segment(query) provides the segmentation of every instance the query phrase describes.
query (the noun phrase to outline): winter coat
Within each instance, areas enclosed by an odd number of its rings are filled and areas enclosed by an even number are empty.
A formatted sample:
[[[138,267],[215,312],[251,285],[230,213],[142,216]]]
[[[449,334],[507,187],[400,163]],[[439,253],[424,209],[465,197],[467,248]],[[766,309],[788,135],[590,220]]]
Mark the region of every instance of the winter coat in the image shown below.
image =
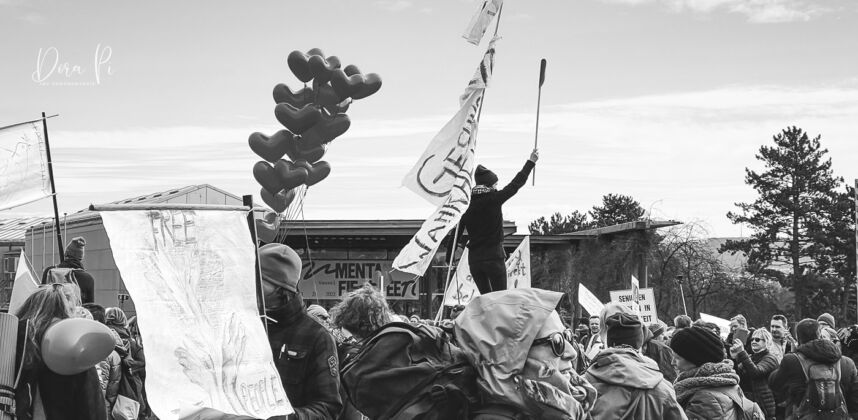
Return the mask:
[[[70,268],[80,270],[74,272],[74,276],[77,282],[81,292],[81,299],[82,303],[94,303],[94,278],[83,268],[82,261],[67,255],[63,262],[55,266],[48,267],[43,271],[42,284],[46,284],[49,271],[54,268]]]
[[[673,351],[665,344],[657,340],[653,340],[651,332],[647,328],[646,333],[647,340],[645,341],[641,351],[643,355],[648,357],[656,362],[659,370],[667,381],[672,384],[677,377],[677,373],[673,364],[674,356]]]
[[[591,413],[594,420],[611,420],[686,419],[684,412],[677,401],[673,388],[665,379],[654,361],[632,349],[622,348],[608,348],[600,353],[594,360],[584,377],[597,391],[598,397]]]
[[[269,325],[268,336],[277,369],[283,382],[283,386],[287,396],[295,411],[295,418],[302,420],[335,420],[343,408],[340,392],[339,362],[335,342],[330,333],[307,313],[300,295],[293,298],[282,308],[268,312],[268,316],[277,322]]]
[[[766,418],[774,418],[775,414],[776,404],[774,396],[768,384],[768,379],[771,373],[775,371],[779,365],[775,356],[771,354],[766,350],[750,355],[744,350],[737,355],[735,362],[735,368],[740,378],[740,386],[747,398],[757,403],[766,415]]]
[[[502,205],[524,186],[530,173],[536,164],[528,160],[509,184],[500,190],[491,190],[484,193],[472,195],[470,204],[460,221],[459,238],[462,238],[461,231],[467,228],[468,236],[469,261],[478,261],[499,260],[503,261],[506,257],[503,247],[503,240],[504,236],[503,225]]]
[[[105,360],[101,361],[97,366],[100,378],[101,387],[105,397],[108,412],[111,411],[117,398],[119,384],[122,374],[121,359],[116,351],[112,351]]]
[[[706,363],[695,369],[680,373],[674,387],[678,401],[683,408],[689,420],[708,420],[712,419],[731,420],[741,420],[743,413],[738,409],[737,404],[741,405],[743,395],[739,385],[739,376],[734,372],[732,360],[725,360],[718,363]]]
[[[841,371],[840,385],[850,415],[855,419],[858,414],[858,375],[855,364],[851,359],[842,356],[839,347],[830,340],[818,339],[799,345],[794,352],[800,353],[812,361],[821,363],[832,364],[839,360]],[[769,377],[769,385],[777,401],[786,401],[788,412],[797,407],[805,393],[807,385],[807,379],[796,354],[786,354],[783,359],[779,368]]]

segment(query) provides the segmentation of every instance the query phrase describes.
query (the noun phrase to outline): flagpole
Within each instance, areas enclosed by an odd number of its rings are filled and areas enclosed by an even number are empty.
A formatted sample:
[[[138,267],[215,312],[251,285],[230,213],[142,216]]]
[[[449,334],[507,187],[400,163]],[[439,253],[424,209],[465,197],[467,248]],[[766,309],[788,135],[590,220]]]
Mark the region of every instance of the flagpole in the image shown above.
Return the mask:
[[[534,149],[536,149],[538,145],[538,134],[540,113],[541,103],[541,89],[544,83],[545,79],[545,72],[547,63],[546,59],[542,58],[540,64],[540,72],[538,88],[538,97],[536,119],[535,133],[534,144]],[[532,182],[532,185],[535,186],[536,171],[534,167]]]
[[[858,316],[858,179],[855,179],[854,197],[855,211],[855,238],[856,252],[855,256],[856,262],[856,316]]]
[[[440,321],[442,314],[444,306],[444,297],[446,297],[447,289],[449,288],[452,270],[452,267],[457,247],[459,228],[459,223],[457,223],[455,227],[453,240],[452,245],[452,252],[448,266],[444,290],[444,296],[442,296],[442,300],[435,318],[436,321]]]
[[[60,230],[60,222],[53,171],[52,165],[52,161],[49,143],[49,138],[48,133],[46,112],[41,112],[42,117],[44,137],[48,171],[52,196],[56,236],[60,262],[64,262],[64,252],[62,240],[62,234]]]

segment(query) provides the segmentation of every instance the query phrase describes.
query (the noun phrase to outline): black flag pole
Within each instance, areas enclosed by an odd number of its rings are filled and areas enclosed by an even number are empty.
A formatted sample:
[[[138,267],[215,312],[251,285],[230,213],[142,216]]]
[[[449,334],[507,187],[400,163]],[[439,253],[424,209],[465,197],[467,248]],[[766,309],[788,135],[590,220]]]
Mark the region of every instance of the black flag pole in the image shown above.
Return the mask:
[[[42,117],[45,147],[46,151],[47,165],[52,197],[54,214],[54,227],[56,235],[58,251],[60,262],[64,262],[64,251],[62,239],[62,234],[60,228],[60,220],[58,210],[57,197],[54,178],[47,126],[47,118],[45,112],[42,112]]]
[[[538,137],[539,121],[541,102],[541,89],[544,83],[545,79],[545,74],[547,63],[546,59],[542,58],[540,64],[540,69],[538,89],[538,97],[536,118],[536,122],[534,144],[534,149],[536,149],[538,145]],[[535,168],[534,168],[532,185],[535,186],[536,172]]]

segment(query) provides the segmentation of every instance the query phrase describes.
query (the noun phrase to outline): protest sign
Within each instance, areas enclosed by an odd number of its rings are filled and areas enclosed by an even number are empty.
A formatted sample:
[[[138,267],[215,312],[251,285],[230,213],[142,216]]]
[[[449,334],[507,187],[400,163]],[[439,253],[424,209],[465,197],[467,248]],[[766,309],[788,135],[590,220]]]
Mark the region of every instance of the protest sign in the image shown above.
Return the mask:
[[[599,315],[604,306],[601,302],[587,287],[580,283],[579,282],[578,297],[578,301],[591,316],[595,315]]]
[[[228,414],[264,418],[287,415],[293,412],[274,363],[270,346],[256,307],[255,272],[256,255],[243,211],[141,210],[137,211],[110,211],[101,213],[113,256],[125,285],[134,301],[142,339],[146,346],[146,388],[148,401],[156,415],[162,419],[182,419],[213,410]]]
[[[304,299],[341,299],[351,291],[361,288],[367,281],[376,287],[381,287],[378,275],[382,274],[384,281],[384,293],[387,300],[417,300],[419,296],[419,283],[415,277],[401,273],[391,272],[393,262],[389,260],[366,261],[350,260],[314,260],[310,262],[304,262],[300,287]]]
[[[506,262],[507,278],[507,289],[522,288],[527,288],[531,287],[531,272],[530,249],[530,236],[526,236],[512,254],[511,253]]]
[[[657,322],[657,313],[655,305],[654,293],[652,288],[640,288],[638,297],[639,312],[643,323],[647,325]],[[623,304],[637,313],[638,310],[635,301],[634,290],[628,290],[610,291],[611,302]]]
[[[707,314],[700,312],[700,320],[706,322],[714,323],[719,327],[721,334],[722,339],[726,339],[729,334],[730,330],[730,322],[729,320]]]
[[[479,296],[480,293],[471,275],[470,268],[468,262],[468,248],[462,254],[455,272],[450,284],[445,291],[444,304],[446,306],[467,305],[475,296]]]
[[[43,125],[36,124],[40,121],[16,125],[0,129],[0,210],[6,209],[26,204],[51,195],[50,180],[47,169],[46,148],[43,136]]]

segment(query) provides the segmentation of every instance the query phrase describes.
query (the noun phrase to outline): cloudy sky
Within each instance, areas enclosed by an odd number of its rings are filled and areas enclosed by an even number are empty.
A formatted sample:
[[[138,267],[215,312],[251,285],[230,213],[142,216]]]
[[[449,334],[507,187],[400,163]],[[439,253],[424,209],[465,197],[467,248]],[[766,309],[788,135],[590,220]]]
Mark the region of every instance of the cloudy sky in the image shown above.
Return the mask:
[[[399,184],[431,138],[457,109],[457,100],[485,49],[466,43],[460,36],[478,4],[469,0],[343,0],[227,2],[181,1],[117,2],[95,1],[0,0],[0,126],[35,118],[42,111],[61,114],[49,122],[61,214],[101,203],[192,184],[208,183],[239,195],[259,191],[250,171],[257,158],[246,145],[249,133],[277,131],[270,90],[278,83],[301,87],[285,63],[290,50],[317,48],[383,77],[382,91],[351,106],[352,129],[332,143],[325,157],[334,169],[329,178],[309,190],[305,203],[306,218],[424,219],[434,208]],[[502,14],[495,76],[486,97],[477,152],[479,162],[497,171],[503,184],[521,167],[533,144],[539,58],[548,59],[547,79],[543,92],[536,187],[529,185],[505,207],[505,217],[517,222],[520,233],[539,215],[590,209],[606,193],[630,194],[657,218],[704,222],[713,236],[748,234],[725,217],[735,202],[753,200],[754,192],[743,183],[745,167],[759,168],[753,154],[783,128],[794,124],[817,136],[829,150],[835,173],[850,181],[858,177],[858,1],[848,0],[507,0]],[[51,213],[50,199],[2,213],[1,218]]]

